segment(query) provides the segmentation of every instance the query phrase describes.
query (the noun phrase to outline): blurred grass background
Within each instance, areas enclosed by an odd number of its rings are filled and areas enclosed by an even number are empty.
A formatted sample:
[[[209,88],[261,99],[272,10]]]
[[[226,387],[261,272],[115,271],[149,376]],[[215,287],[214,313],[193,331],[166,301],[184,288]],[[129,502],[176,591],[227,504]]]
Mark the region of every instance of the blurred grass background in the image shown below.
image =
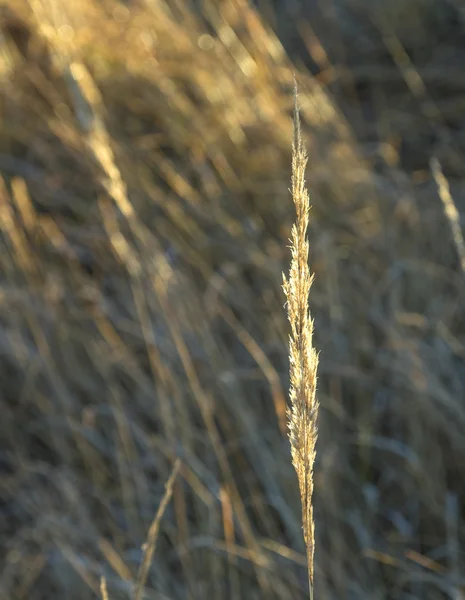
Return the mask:
[[[320,0],[284,2],[268,0],[7,0],[0,15],[0,274],[0,597],[5,600],[82,599],[99,597],[99,576],[105,575],[111,600],[130,598],[144,542],[176,455],[183,463],[162,528],[146,594],[146,599],[306,599],[307,581],[298,491],[285,432],[288,330],[280,281],[289,264],[288,238],[294,212],[289,194],[293,73],[299,82],[304,136],[310,152],[308,179],[313,207],[310,233],[312,270],[317,274],[311,297],[319,356],[320,431],[315,486],[316,520],[316,599],[461,599],[465,597],[464,509],[465,477],[465,277],[429,165],[437,157],[461,215],[465,213],[465,4],[460,0]]]

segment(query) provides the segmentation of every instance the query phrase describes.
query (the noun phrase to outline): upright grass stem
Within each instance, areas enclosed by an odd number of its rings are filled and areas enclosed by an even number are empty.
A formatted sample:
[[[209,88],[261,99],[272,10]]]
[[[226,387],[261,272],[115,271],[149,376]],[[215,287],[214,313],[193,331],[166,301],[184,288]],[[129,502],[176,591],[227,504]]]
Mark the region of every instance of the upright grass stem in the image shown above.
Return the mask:
[[[318,403],[316,396],[316,387],[318,356],[313,346],[313,321],[309,311],[308,298],[313,279],[308,264],[309,245],[307,235],[310,207],[309,196],[305,183],[305,172],[307,161],[307,154],[302,138],[296,84],[294,90],[294,126],[292,168],[292,196],[296,211],[296,220],[291,231],[291,260],[289,277],[283,276],[283,287],[287,300],[287,311],[291,329],[289,344],[290,374],[290,398],[291,404],[288,414],[289,437],[291,446],[292,461],[298,477],[301,498],[303,530],[307,554],[310,596],[313,600],[314,578],[314,520],[312,499],[313,495],[313,470],[316,454]]]

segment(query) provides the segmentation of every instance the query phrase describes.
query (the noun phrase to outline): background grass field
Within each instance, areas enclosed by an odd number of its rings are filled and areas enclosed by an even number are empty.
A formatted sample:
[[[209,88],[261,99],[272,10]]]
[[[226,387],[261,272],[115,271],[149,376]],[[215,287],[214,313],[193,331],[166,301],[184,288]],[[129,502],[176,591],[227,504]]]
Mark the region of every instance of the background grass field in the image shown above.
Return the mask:
[[[151,600],[308,598],[298,485],[291,461],[285,421],[288,381],[288,329],[281,283],[290,261],[288,241],[294,216],[289,192],[294,71],[299,85],[303,135],[309,150],[308,182],[311,195],[310,258],[315,277],[310,300],[320,358],[318,396],[321,405],[314,495],[316,528],[315,600],[459,600],[465,598],[465,269],[430,166],[436,158],[448,182],[460,216],[465,213],[465,4],[460,0],[419,0],[406,3],[359,0],[296,1],[198,0],[6,0],[0,16],[0,353],[0,598],[7,600],[84,600],[98,597],[100,576],[106,576],[110,600],[130,598],[147,533],[177,455],[183,462],[161,530],[145,597]]]

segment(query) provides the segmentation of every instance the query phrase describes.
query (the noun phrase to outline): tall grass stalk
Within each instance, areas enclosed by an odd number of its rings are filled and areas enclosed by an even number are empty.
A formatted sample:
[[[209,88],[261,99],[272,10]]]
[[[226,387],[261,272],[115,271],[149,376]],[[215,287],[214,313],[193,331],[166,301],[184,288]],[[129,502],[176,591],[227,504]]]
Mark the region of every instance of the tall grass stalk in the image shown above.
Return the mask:
[[[465,276],[465,243],[460,223],[460,215],[450,191],[449,183],[444,174],[437,158],[432,158],[430,162],[431,169],[438,189],[438,193],[443,204],[445,214],[450,225],[462,272]]]
[[[101,600],[109,600],[106,578],[103,575],[101,578],[100,586]]]
[[[144,553],[138,574],[135,589],[134,600],[142,600],[144,592],[144,587],[148,577],[149,572],[156,546],[162,518],[171,499],[175,482],[181,466],[181,461],[177,458],[172,472],[165,486],[165,491],[154,519],[150,527],[145,545]]]
[[[302,507],[303,532],[307,553],[310,599],[313,600],[314,578],[314,520],[312,499],[313,493],[313,470],[316,454],[318,403],[316,396],[316,384],[318,361],[318,355],[312,344],[313,332],[313,321],[309,312],[308,299],[313,278],[308,265],[309,245],[307,235],[310,207],[309,196],[305,183],[305,172],[307,161],[307,152],[302,139],[297,92],[297,84],[294,88],[294,126],[292,168],[292,195],[296,211],[296,220],[291,231],[291,260],[289,278],[283,276],[284,282],[283,287],[287,300],[287,312],[291,327],[289,346],[290,372],[290,394],[291,406],[288,413],[289,423],[289,436],[291,447],[292,461],[298,477]]]

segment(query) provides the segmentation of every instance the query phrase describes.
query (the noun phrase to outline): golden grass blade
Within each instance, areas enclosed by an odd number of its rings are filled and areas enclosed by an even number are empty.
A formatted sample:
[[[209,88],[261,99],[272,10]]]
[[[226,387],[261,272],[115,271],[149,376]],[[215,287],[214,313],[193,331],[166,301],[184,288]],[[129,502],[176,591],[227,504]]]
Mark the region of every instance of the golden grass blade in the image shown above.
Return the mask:
[[[431,169],[438,189],[438,193],[443,204],[444,210],[450,225],[454,242],[460,262],[461,270],[465,275],[465,243],[460,223],[460,216],[453,198],[450,191],[449,183],[443,173],[440,163],[436,158],[432,158],[430,162]]]
[[[101,596],[102,600],[109,600],[106,578],[103,576],[101,577],[100,588]]]
[[[137,578],[134,600],[142,600],[144,587],[145,586],[155,550],[162,518],[172,496],[175,481],[180,469],[181,463],[180,459],[177,459],[172,472],[165,486],[165,492],[153,521],[149,529],[143,557]]]
[[[318,402],[316,398],[316,382],[318,362],[318,356],[312,344],[313,332],[313,321],[309,313],[308,298],[313,279],[308,266],[309,246],[307,236],[310,206],[308,193],[305,183],[305,170],[307,162],[307,154],[301,135],[300,120],[297,96],[297,87],[295,83],[294,92],[294,131],[292,165],[292,195],[296,211],[296,220],[291,232],[291,260],[289,278],[283,277],[284,281],[283,287],[287,300],[287,310],[291,328],[289,346],[290,368],[290,394],[291,406],[289,412],[289,436],[291,447],[292,461],[298,477],[302,506],[303,530],[307,554],[310,594],[313,600],[314,558],[314,523],[312,499],[313,493],[313,468],[315,460],[317,433]]]

